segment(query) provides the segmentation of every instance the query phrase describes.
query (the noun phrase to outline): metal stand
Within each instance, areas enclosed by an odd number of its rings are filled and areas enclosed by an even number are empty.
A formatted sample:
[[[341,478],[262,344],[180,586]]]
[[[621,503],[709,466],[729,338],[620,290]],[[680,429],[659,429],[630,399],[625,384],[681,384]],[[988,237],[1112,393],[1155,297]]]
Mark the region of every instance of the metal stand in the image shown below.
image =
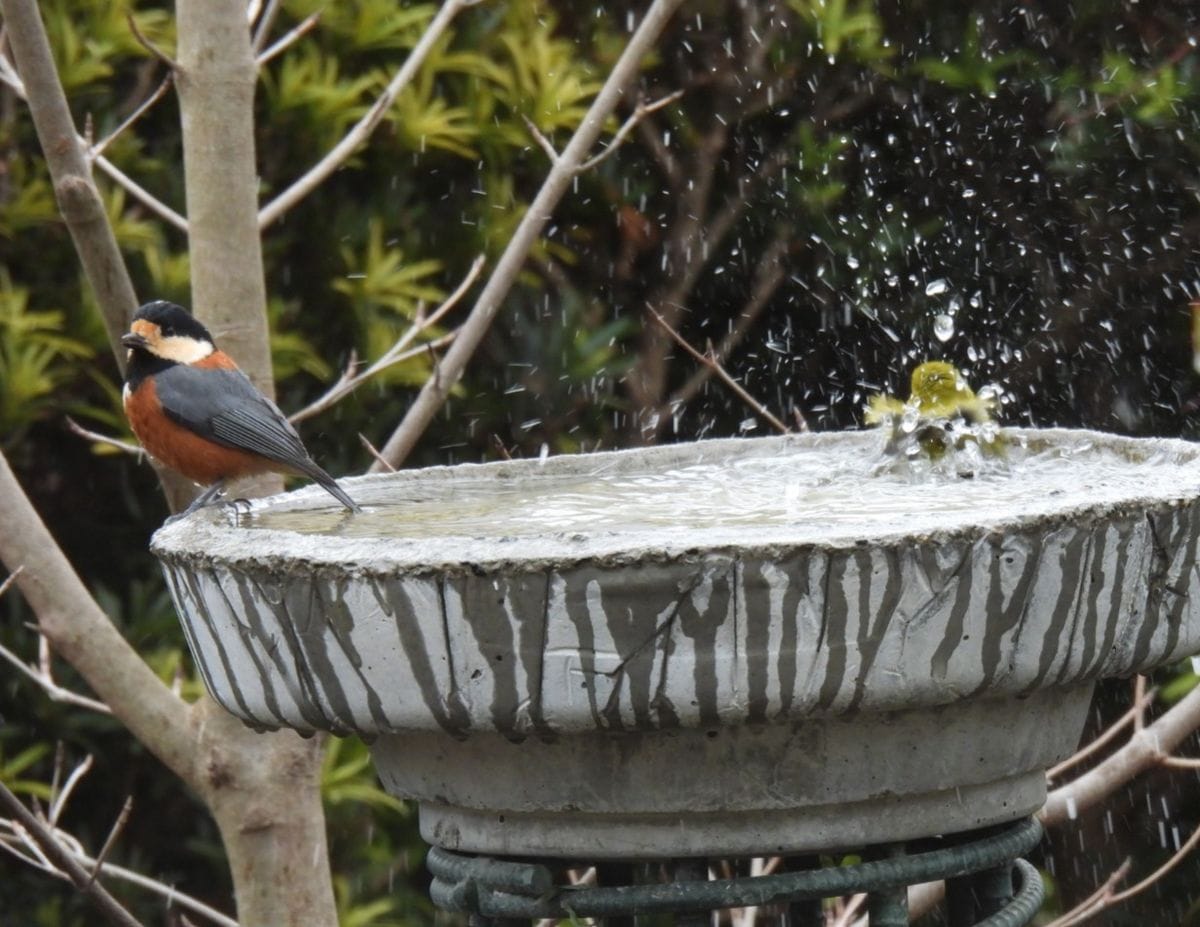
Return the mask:
[[[1031,819],[937,840],[873,847],[857,865],[819,868],[796,868],[771,875],[709,880],[704,860],[675,860],[671,867],[672,882],[615,886],[604,884],[623,864],[604,866],[609,877],[596,886],[578,887],[558,884],[554,873],[586,864],[572,861],[524,862],[472,856],[433,848],[426,862],[434,877],[430,890],[434,903],[445,909],[467,913],[477,927],[540,918],[592,917],[627,926],[636,915],[676,914],[675,924],[696,927],[710,923],[712,910],[733,907],[775,905],[788,915],[789,925],[816,924],[820,909],[811,903],[830,897],[867,891],[872,927],[899,927],[908,923],[906,888],[912,884],[943,879],[947,882],[948,919],[951,927],[1019,927],[1030,923],[1040,908],[1044,892],[1038,870],[1019,857],[1036,846],[1043,833],[1038,821]]]

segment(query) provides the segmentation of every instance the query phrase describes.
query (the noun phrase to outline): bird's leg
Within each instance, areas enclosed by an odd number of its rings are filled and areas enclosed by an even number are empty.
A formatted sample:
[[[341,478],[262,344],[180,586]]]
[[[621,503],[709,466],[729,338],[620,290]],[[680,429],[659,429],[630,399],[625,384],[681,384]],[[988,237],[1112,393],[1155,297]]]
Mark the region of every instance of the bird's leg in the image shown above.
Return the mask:
[[[224,480],[217,480],[201,493],[188,507],[183,514],[187,514],[198,509],[206,506],[215,500],[224,490]]]
[[[170,524],[189,515],[195,511],[208,505],[224,491],[224,480],[218,480],[208,487],[187,506],[183,511],[169,517],[165,523]]]

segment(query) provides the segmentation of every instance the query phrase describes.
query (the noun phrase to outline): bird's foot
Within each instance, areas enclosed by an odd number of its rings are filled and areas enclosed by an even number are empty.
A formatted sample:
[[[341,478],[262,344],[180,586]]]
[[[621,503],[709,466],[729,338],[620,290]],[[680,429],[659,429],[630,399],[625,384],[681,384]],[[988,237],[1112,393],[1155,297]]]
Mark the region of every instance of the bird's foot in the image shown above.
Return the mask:
[[[182,511],[166,518],[165,524],[171,524],[186,517],[194,512],[215,502],[224,491],[223,481],[218,481],[208,487],[198,496]]]
[[[226,515],[229,523],[234,527],[238,526],[241,521],[243,515],[249,513],[252,507],[250,500],[243,498],[222,500],[219,504]]]

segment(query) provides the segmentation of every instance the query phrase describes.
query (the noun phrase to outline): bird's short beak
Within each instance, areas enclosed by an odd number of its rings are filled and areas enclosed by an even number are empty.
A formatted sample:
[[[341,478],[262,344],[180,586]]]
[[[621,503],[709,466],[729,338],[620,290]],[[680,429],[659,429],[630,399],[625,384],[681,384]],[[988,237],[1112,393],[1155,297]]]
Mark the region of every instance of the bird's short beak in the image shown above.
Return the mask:
[[[134,332],[130,332],[121,337],[121,343],[128,348],[146,348],[148,344],[147,340],[140,334]]]

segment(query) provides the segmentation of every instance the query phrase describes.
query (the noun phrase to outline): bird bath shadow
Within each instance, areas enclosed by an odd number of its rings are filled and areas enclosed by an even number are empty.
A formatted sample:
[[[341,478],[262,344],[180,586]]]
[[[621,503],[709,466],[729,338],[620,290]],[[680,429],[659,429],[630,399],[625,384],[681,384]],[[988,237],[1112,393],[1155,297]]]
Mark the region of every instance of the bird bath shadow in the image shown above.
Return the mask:
[[[347,517],[314,487],[256,503],[241,518],[210,508],[162,529],[154,540],[198,667],[215,699],[252,725],[366,735],[387,789],[420,802],[422,834],[443,847],[493,853],[639,858],[811,851],[971,828],[1027,815],[1045,800],[1044,769],[1074,750],[1096,679],[1146,670],[1200,650],[1200,617],[1195,608],[1200,450],[1182,441],[1130,439],[1084,431],[1011,429],[1008,456],[967,478],[934,474],[920,480],[880,465],[881,435],[862,432],[714,441],[620,452],[411,471],[347,481],[366,513]]]

